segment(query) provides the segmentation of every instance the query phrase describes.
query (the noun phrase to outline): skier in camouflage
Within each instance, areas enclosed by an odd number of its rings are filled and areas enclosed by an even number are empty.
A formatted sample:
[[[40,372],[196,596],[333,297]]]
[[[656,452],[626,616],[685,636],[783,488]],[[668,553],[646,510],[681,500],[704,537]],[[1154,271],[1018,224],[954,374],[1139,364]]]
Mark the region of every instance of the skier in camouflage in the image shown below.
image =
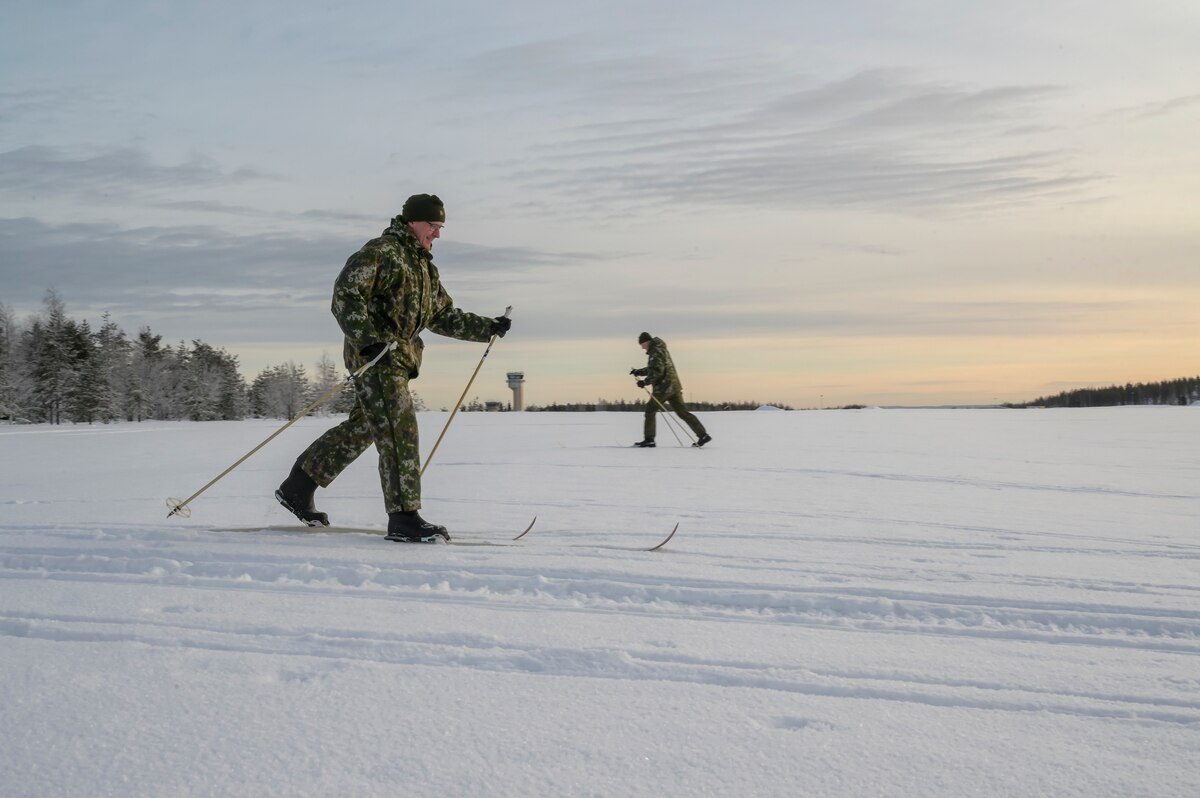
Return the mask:
[[[673,362],[665,343],[661,338],[653,337],[647,332],[642,332],[637,341],[648,354],[648,365],[644,368],[633,368],[630,374],[644,378],[637,381],[638,388],[652,387],[652,395],[645,406],[644,438],[633,446],[644,448],[655,448],[656,424],[656,415],[660,407],[669,408],[690,427],[697,437],[694,446],[701,447],[712,440],[703,425],[687,408],[684,402],[682,386]]]
[[[384,232],[350,256],[335,282],[331,310],[344,334],[344,362],[352,373],[394,343],[395,347],[353,383],[356,401],[348,419],[317,438],[300,456],[275,494],[279,502],[309,526],[329,525],[327,514],[317,511],[314,499],[317,486],[326,487],[373,442],[379,454],[379,472],[389,519],[387,540],[422,543],[449,537],[446,528],[426,521],[417,513],[421,507],[420,462],[417,421],[408,382],[418,376],[424,344],[419,335],[425,329],[457,339],[482,342],[494,335],[504,336],[512,323],[505,317],[490,318],[459,310],[443,287],[431,256],[432,244],[439,236],[446,219],[444,205],[436,195],[412,195]]]

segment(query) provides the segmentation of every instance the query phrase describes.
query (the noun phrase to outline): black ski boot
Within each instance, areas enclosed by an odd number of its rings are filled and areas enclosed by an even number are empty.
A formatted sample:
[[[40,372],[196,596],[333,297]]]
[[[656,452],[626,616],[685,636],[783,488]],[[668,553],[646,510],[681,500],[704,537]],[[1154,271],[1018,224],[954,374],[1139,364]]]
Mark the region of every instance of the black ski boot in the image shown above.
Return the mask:
[[[644,448],[655,448],[656,446],[655,440],[651,438],[647,438],[632,445],[635,447]]]
[[[702,447],[706,444],[712,440],[711,436],[706,433],[701,435],[697,441],[692,445],[695,447]]]
[[[450,537],[446,528],[426,521],[414,510],[389,513],[388,533],[385,539],[395,542],[418,543],[436,543],[440,537],[449,543]]]
[[[328,515],[315,509],[315,492],[318,486],[301,468],[302,455],[294,464],[289,475],[275,492],[275,496],[281,505],[310,527],[329,526]]]

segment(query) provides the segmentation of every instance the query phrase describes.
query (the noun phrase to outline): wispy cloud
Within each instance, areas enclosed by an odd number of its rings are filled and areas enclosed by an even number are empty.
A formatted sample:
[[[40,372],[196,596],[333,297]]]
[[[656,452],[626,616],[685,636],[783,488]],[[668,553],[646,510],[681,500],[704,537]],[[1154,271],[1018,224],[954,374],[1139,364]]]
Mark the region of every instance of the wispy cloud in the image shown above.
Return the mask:
[[[535,84],[543,99],[556,101],[563,124],[532,137],[536,167],[517,167],[508,174],[515,181],[533,184],[576,203],[654,209],[677,204],[760,207],[814,207],[847,206],[920,212],[938,208],[990,207],[1051,196],[1084,198],[1103,176],[1073,166],[1070,145],[1043,143],[1051,126],[1032,122],[1051,118],[1046,108],[1062,91],[1047,85],[971,86],[924,80],[908,70],[868,70],[831,82],[775,70],[779,65],[738,61],[719,68],[657,58],[651,67],[642,55],[622,60],[552,42],[496,51],[478,60],[470,77],[493,82],[528,96],[530,74],[548,75]],[[573,86],[572,95],[562,95],[560,82]]]
[[[145,151],[134,148],[107,149],[87,154],[70,154],[60,149],[41,145],[31,145],[0,153],[0,182],[11,192],[37,192],[48,191],[69,194],[101,193],[106,195],[127,196],[172,189],[235,185],[267,177],[262,173],[247,167],[225,172],[213,159],[197,155],[179,164],[165,165],[155,162]]]
[[[1168,116],[1178,113],[1195,111],[1200,108],[1200,94],[1191,94],[1120,109],[1114,113],[1118,115],[1138,119],[1149,119]]]
[[[350,242],[329,237],[308,239],[275,234],[239,235],[211,227],[192,226],[125,229],[112,224],[76,224],[52,225],[31,219],[0,219],[0,245],[7,256],[0,261],[0,284],[5,285],[9,301],[31,301],[48,286],[57,286],[66,293],[89,297],[95,303],[111,306],[114,310],[151,305],[167,310],[175,306],[180,291],[234,289],[249,295],[264,294],[264,308],[271,307],[272,301],[327,297],[330,263],[341,263],[351,249]]]
[[[215,227],[196,226],[125,228],[106,223],[53,225],[32,219],[0,219],[0,286],[4,286],[0,301],[29,313],[38,307],[47,288],[56,288],[67,301],[122,316],[169,318],[173,328],[195,331],[213,328],[212,318],[226,315],[223,332],[249,341],[283,333],[302,341],[315,321],[332,323],[328,306],[333,281],[348,256],[376,232],[353,238],[327,235],[237,234]],[[438,242],[437,261],[448,281],[482,295],[537,282],[540,271],[595,261],[594,255],[548,252],[519,247],[489,247],[456,242]],[[377,222],[381,233],[385,222]]]

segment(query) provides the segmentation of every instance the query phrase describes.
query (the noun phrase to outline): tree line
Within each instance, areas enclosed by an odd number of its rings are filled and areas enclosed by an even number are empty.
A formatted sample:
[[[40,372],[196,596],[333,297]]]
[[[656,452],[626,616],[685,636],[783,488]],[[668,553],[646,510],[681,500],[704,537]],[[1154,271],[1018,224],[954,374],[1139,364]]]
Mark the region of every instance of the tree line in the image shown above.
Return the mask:
[[[1067,391],[1046,397],[1040,397],[1031,402],[1008,405],[1014,407],[1091,407],[1137,405],[1187,405],[1200,400],[1200,376],[1149,383],[1115,385],[1099,388],[1084,388]]]
[[[147,325],[131,338],[105,314],[98,329],[68,317],[64,302],[55,291],[48,291],[41,312],[21,323],[8,308],[0,304],[0,420],[44,423],[164,420],[238,420],[250,417],[290,418],[339,382],[337,366],[324,355],[311,378],[304,367],[291,362],[267,368],[248,386],[240,373],[237,356],[199,340],[167,346]],[[354,400],[348,387],[321,408],[321,412],[348,412]]]
[[[41,311],[23,322],[0,303],[0,421],[56,424],[156,420],[239,420],[249,417],[290,419],[341,382],[338,366],[323,354],[311,376],[304,366],[291,362],[265,368],[248,385],[240,372],[237,356],[198,339],[169,346],[146,325],[132,338],[105,314],[98,329],[68,316],[64,300],[53,289],[46,293]],[[643,412],[646,400],[600,400],[588,403],[556,403],[529,406],[530,411],[586,412],[597,411]],[[314,413],[347,413],[354,405],[353,390],[347,385]],[[714,403],[690,402],[692,410],[752,410],[762,406],[758,401]],[[476,399],[460,408],[466,412],[512,408]],[[413,392],[416,409],[426,410],[421,397]]]

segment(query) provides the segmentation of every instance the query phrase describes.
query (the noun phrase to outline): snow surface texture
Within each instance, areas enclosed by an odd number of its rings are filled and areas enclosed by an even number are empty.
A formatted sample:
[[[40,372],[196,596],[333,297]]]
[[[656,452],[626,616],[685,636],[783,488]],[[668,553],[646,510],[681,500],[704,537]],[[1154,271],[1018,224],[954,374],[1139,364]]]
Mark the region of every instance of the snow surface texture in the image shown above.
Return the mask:
[[[274,422],[0,428],[0,791],[6,796],[922,796],[1197,796],[1200,785],[1200,415],[1188,407],[1085,410],[887,410],[701,414],[715,441],[703,450],[677,447],[664,425],[657,450],[633,449],[642,421],[637,414],[459,414],[426,475],[424,515],[469,539],[503,542],[540,517],[520,547],[392,545],[377,535],[295,532],[271,494],[300,450],[334,420],[304,419],[194,502],[192,518],[166,518],[165,497],[189,495],[278,427]],[[372,450],[317,498],[337,524],[382,528],[385,522]],[[420,416],[427,447],[446,419],[430,412]],[[680,532],[661,552],[642,552],[678,523]]]

